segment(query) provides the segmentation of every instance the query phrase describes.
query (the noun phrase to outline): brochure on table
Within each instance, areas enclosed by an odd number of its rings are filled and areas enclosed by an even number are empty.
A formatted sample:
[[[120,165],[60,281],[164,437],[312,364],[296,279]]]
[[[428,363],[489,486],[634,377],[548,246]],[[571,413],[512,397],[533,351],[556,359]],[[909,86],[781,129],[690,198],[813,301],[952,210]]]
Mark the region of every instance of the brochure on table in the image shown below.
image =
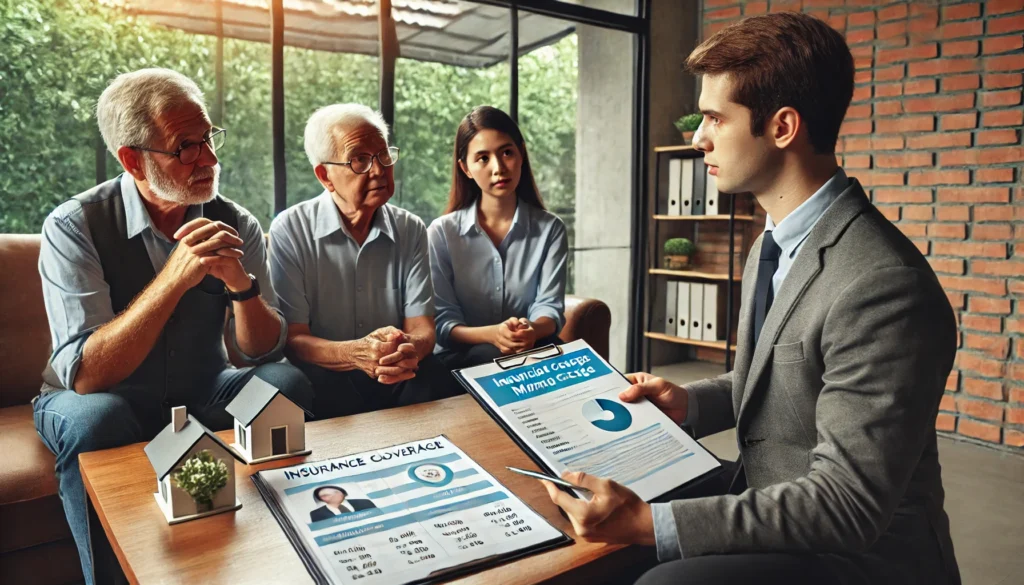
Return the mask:
[[[579,340],[560,346],[552,346],[455,372],[456,376],[477,400],[542,469],[556,475],[572,470],[612,479],[630,488],[646,501],[651,501],[719,469],[721,464],[696,441],[650,402],[624,403],[617,396],[630,385],[626,378],[595,352],[585,341]]]
[[[530,508],[445,437],[441,436],[373,451],[260,472],[251,477],[317,583],[362,583],[366,585],[431,582],[572,542],[570,538]]]

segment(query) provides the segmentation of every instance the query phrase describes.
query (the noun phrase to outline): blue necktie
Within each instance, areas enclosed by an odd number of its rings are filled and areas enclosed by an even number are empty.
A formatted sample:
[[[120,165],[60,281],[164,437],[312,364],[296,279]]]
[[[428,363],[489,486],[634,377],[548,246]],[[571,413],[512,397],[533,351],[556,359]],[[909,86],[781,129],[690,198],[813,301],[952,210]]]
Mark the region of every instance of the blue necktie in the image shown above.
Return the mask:
[[[781,250],[775,242],[771,231],[765,231],[762,241],[755,290],[755,304],[753,338],[753,348],[757,345],[766,316],[772,305],[774,294],[772,279],[778,267]]]

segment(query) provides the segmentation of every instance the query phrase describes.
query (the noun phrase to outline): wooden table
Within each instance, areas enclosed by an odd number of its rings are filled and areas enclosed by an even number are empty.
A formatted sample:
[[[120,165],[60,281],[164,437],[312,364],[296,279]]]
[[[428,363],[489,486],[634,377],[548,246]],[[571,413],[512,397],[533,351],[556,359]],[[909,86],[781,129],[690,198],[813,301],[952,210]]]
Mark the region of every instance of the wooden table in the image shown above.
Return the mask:
[[[248,476],[258,470],[293,465],[306,459],[321,460],[443,434],[554,525],[576,539],[577,543],[461,578],[458,583],[526,583],[549,582],[582,583],[622,582],[634,578],[656,562],[651,548],[586,543],[576,537],[569,522],[563,518],[538,481],[506,471],[505,465],[536,469],[534,464],[468,395],[431,403],[310,423],[306,425],[307,443],[313,454],[251,466],[236,463],[237,496],[244,506],[239,510],[169,527],[152,496],[156,488],[155,474],[144,453],[144,443],[80,455],[80,466],[88,497],[126,577],[133,583],[310,583],[312,579]],[[230,443],[232,431],[218,433]]]

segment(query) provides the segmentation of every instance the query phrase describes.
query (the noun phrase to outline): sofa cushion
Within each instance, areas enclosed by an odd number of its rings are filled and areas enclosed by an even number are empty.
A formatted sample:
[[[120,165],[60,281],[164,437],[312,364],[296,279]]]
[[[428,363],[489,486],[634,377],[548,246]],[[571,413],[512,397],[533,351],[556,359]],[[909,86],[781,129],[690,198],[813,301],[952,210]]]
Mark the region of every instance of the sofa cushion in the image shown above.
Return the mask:
[[[3,455],[4,463],[0,468],[0,526],[9,527],[18,526],[17,530],[0,529],[0,553],[17,550],[70,537],[70,532],[57,491],[57,485],[54,468],[56,459],[45,446],[35,430],[31,405],[0,408],[0,451]]]
[[[83,578],[81,566],[74,541],[69,539],[44,544],[27,549],[0,554],[0,582],[16,584],[49,585],[59,585],[82,584]]]
[[[611,322],[611,312],[606,303],[597,299],[566,295],[565,300],[565,325],[559,335],[560,339],[565,342],[581,339],[586,340],[596,353],[607,360],[609,356],[609,333]]]
[[[50,340],[48,323],[42,298],[42,289],[38,266],[40,235],[0,234],[0,270],[4,283],[3,292],[0,296],[0,407],[27,404],[38,393],[41,383],[41,373],[48,359]]]

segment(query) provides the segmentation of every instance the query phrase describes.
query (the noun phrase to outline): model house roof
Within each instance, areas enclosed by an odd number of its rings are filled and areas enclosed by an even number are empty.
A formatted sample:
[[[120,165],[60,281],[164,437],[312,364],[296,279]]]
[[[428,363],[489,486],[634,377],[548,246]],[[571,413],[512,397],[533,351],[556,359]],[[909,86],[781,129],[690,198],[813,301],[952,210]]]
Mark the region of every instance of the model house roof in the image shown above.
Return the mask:
[[[144,450],[156,473],[158,481],[162,481],[166,475],[170,472],[203,436],[209,436],[235,458],[244,463],[242,459],[215,434],[210,431],[192,416],[188,415],[185,424],[179,431],[175,433],[173,423],[169,424],[151,441],[145,446]]]
[[[250,380],[227,406],[225,410],[244,426],[249,426],[280,392],[280,390],[257,376],[253,376]],[[313,414],[300,405],[295,404],[312,418]]]

